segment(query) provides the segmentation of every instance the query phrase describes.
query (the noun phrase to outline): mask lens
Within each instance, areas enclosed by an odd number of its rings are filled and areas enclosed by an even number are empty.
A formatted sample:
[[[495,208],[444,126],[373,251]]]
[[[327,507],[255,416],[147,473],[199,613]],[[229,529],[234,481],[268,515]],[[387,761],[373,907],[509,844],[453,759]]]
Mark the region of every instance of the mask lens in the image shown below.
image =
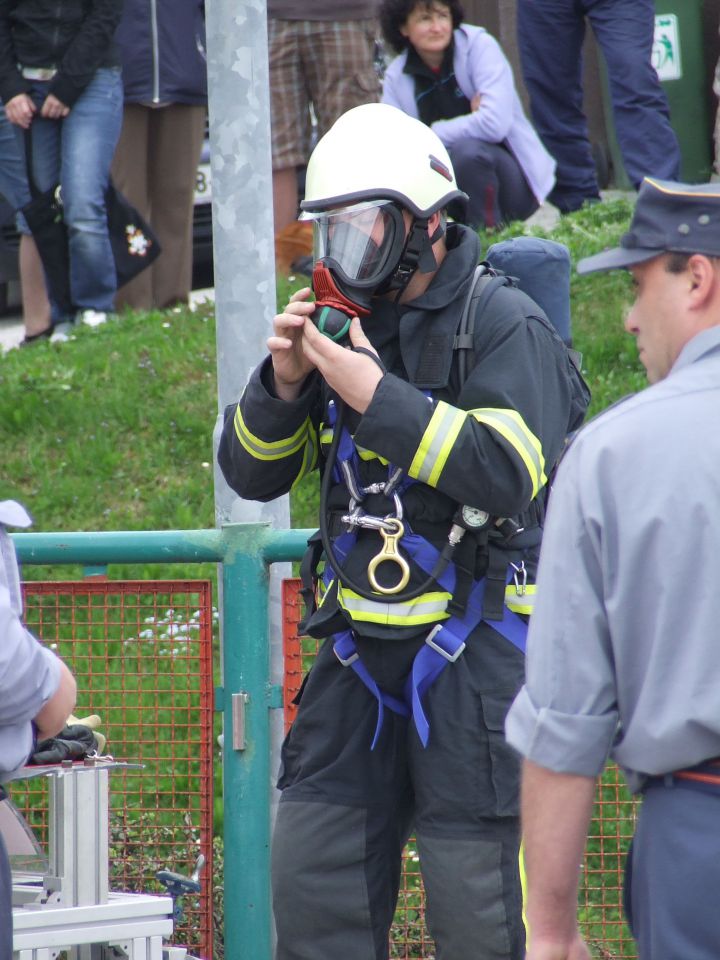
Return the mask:
[[[396,222],[391,215],[387,204],[370,206],[360,205],[323,214],[314,219],[314,260],[331,260],[348,280],[371,281],[382,272],[388,252],[392,249],[396,226]]]

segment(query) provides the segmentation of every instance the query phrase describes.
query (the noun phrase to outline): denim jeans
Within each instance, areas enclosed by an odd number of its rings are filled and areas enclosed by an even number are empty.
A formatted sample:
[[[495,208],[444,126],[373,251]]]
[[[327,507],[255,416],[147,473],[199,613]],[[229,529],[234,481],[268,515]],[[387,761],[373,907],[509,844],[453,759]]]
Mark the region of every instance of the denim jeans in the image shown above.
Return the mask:
[[[31,126],[34,181],[40,190],[47,190],[59,181],[68,235],[70,263],[70,289],[74,310],[112,311],[117,284],[115,266],[108,233],[104,195],[109,181],[110,166],[122,125],[123,89],[120,68],[101,68],[63,120],[44,119],[36,116]],[[49,82],[36,82],[30,94],[39,109],[47,95]],[[24,132],[16,127],[16,134],[24,154]]]
[[[30,193],[27,185],[23,155],[18,148],[16,137],[15,128],[6,117],[4,107],[0,106],[0,193],[14,211],[30,200]]]

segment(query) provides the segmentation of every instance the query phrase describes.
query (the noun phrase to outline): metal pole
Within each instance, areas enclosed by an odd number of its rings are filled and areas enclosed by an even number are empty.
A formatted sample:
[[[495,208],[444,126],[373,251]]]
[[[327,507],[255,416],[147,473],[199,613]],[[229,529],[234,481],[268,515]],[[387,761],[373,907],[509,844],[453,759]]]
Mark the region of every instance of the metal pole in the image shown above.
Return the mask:
[[[266,352],[265,344],[276,309],[274,259],[267,15],[266,0],[206,0],[210,136],[213,185],[213,214],[218,392],[219,413],[214,432],[214,452],[218,447],[224,407],[238,399],[249,374]],[[265,504],[239,500],[226,485],[215,460],[215,523],[270,522],[278,531],[289,527],[288,497]],[[270,645],[271,674],[275,683],[282,683],[280,580],[289,574],[289,567],[275,567],[270,576],[270,631],[265,633]],[[268,778],[274,777],[279,765],[279,746],[282,735],[282,711],[275,710],[271,719],[273,733]],[[227,807],[225,819],[225,861],[244,855],[229,846]],[[232,887],[225,886],[225,916],[234,915]],[[233,598],[227,598],[221,585],[220,609],[224,611]],[[226,730],[223,757],[229,757],[230,745]],[[223,673],[227,642],[223,642],[220,668]],[[276,791],[270,791],[269,803],[276,804]]]

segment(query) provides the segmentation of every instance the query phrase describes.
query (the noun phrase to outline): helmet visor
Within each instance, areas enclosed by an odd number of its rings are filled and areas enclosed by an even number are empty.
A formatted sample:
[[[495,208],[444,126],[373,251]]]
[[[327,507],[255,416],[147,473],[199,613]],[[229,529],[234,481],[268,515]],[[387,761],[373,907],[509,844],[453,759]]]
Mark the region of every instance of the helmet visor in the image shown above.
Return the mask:
[[[326,265],[334,267],[346,280],[369,286],[384,279],[393,252],[396,248],[398,240],[404,242],[404,222],[399,208],[390,202],[369,202],[309,215],[314,220],[314,261],[322,260]]]

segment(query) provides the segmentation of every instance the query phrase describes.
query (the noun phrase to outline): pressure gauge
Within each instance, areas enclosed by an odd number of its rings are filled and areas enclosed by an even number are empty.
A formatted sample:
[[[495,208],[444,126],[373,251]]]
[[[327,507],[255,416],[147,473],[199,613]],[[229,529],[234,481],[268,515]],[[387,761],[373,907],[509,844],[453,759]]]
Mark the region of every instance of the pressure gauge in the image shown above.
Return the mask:
[[[464,505],[461,509],[461,522],[467,529],[474,530],[480,529],[486,525],[490,519],[489,513],[479,508],[468,505]]]

